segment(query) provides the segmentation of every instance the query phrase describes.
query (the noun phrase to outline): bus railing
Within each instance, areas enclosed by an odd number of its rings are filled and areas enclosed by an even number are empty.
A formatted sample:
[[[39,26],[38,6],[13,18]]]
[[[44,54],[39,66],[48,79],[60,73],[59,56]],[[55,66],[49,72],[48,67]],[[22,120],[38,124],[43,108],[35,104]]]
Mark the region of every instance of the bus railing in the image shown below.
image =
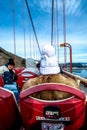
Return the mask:
[[[64,74],[74,79],[80,84],[80,83],[84,85],[84,87],[87,87],[87,79],[79,76],[80,75],[76,75],[72,73],[62,70],[63,74]]]

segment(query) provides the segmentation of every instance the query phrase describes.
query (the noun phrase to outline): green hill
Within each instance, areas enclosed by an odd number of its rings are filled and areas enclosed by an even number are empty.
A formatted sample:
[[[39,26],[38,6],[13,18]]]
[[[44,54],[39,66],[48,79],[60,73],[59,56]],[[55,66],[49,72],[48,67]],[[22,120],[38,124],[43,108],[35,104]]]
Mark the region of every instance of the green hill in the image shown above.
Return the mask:
[[[25,65],[25,59],[16,55],[15,55],[12,53],[8,51],[7,51],[4,49],[0,47],[0,66],[3,65],[8,62],[8,59],[11,58],[15,59],[16,67],[24,67]]]

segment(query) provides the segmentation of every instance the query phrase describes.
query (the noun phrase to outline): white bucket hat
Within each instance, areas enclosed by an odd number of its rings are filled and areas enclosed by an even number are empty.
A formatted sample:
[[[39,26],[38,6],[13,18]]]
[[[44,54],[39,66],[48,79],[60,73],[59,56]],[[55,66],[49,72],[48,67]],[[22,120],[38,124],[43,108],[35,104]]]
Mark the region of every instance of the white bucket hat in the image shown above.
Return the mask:
[[[50,45],[46,45],[46,46],[42,48],[41,54],[41,58],[40,69],[40,73],[44,75],[47,74],[56,74],[60,72],[60,68],[58,64],[57,57],[55,55],[55,51],[54,47]]]

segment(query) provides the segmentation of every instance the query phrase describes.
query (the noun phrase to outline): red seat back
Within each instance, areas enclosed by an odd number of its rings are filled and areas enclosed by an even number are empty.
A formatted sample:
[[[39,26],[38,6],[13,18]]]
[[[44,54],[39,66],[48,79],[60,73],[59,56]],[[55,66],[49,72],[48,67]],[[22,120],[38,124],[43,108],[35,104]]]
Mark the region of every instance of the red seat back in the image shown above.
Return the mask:
[[[82,127],[83,123],[84,123],[85,115],[86,104],[85,102],[86,96],[85,98],[85,93],[81,91],[78,89],[70,87],[66,85],[61,84],[57,84],[53,83],[49,84],[48,83],[46,84],[38,85],[27,89],[21,92],[20,95],[20,110],[23,122],[24,125],[26,129],[39,129],[41,125],[41,121],[38,121],[38,118],[44,117],[44,107],[49,106],[56,106],[60,108],[60,118],[69,117],[70,119],[71,124],[67,125],[64,130],[70,130],[68,129],[75,130],[73,129],[77,130]],[[69,98],[63,100],[49,101],[42,100],[30,97],[31,94],[37,92],[42,91],[45,90],[57,90],[67,92],[72,94],[73,96]]]
[[[0,87],[3,87],[4,83],[1,75],[0,77]]]
[[[34,78],[38,76],[36,73],[29,71],[26,71],[22,72],[18,74],[18,78],[17,82],[20,89],[21,90],[23,86],[24,83],[31,78]]]
[[[7,89],[1,88],[0,89],[0,130],[14,130],[15,128],[15,130],[20,128],[21,122],[20,114],[16,103],[15,99],[13,95],[13,93],[10,93],[12,92],[5,90]]]

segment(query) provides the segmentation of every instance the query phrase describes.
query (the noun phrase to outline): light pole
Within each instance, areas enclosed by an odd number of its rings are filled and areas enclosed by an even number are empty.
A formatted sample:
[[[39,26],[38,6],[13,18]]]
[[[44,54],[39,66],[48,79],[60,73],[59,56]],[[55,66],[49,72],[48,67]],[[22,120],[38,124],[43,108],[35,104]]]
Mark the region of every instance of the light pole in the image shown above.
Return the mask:
[[[61,46],[59,47],[68,47],[70,51],[70,71],[72,74],[72,46],[68,43],[64,43],[59,45]]]

